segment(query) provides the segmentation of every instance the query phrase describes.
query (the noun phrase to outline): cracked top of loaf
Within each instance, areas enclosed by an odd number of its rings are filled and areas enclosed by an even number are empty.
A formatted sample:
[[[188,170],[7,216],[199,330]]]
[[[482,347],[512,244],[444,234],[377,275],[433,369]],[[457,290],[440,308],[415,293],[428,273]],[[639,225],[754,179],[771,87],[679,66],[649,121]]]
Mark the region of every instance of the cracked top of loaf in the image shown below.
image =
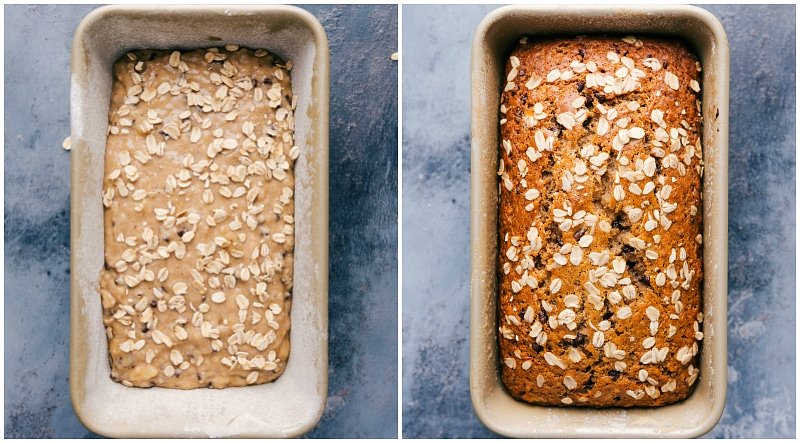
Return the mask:
[[[521,400],[544,405],[627,406],[654,406],[672,403],[688,396],[699,375],[698,348],[703,337],[701,304],[702,266],[702,226],[701,65],[691,51],[679,40],[645,37],[583,36],[551,39],[522,38],[507,59],[500,111],[498,268],[499,323],[502,378],[510,394]]]

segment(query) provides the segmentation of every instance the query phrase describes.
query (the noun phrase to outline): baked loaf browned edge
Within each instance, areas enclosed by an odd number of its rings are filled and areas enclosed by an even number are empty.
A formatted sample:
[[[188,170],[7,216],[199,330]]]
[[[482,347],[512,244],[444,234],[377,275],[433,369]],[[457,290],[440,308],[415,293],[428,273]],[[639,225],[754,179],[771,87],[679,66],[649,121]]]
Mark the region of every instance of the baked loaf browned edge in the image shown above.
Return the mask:
[[[677,402],[690,394],[699,374],[699,341],[703,339],[701,303],[702,267],[702,174],[700,64],[686,45],[677,39],[626,36],[580,36],[548,39],[522,38],[506,61],[500,112],[498,268],[500,362],[503,381],[512,397],[536,404],[606,407],[655,406]]]

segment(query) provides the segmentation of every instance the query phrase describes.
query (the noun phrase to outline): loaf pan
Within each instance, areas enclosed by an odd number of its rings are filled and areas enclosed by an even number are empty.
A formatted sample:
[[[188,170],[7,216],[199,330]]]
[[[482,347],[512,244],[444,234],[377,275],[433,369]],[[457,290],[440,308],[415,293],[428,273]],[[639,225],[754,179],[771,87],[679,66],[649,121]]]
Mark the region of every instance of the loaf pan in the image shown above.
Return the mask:
[[[327,397],[328,345],[328,155],[329,51],[325,32],[315,17],[300,8],[281,6],[112,6],[96,9],[84,18],[76,31],[72,48],[71,83],[71,135],[73,142],[71,169],[71,304],[70,389],[75,412],[86,428],[108,437],[294,437],[309,431],[320,418]],[[225,44],[267,49],[293,62],[292,89],[297,97],[295,140],[301,149],[296,164],[295,204],[296,210],[295,272],[290,335],[291,352],[285,372],[273,383],[238,388],[182,390],[126,387],[111,380],[97,281],[103,264],[103,210],[101,195],[113,62],[132,49],[192,49]]]
[[[472,105],[471,122],[471,250],[470,390],[474,409],[482,422],[493,431],[510,437],[571,437],[575,438],[628,437],[695,437],[710,431],[722,415],[726,392],[727,325],[727,228],[729,49],[726,34],[720,22],[709,12],[696,7],[675,5],[662,7],[606,7],[512,6],[499,8],[486,16],[475,32],[471,58]],[[654,408],[608,409],[547,407],[528,404],[514,399],[503,386],[499,372],[496,282],[499,108],[504,64],[512,47],[521,36],[581,35],[595,33],[676,36],[685,39],[700,58],[703,69],[703,137],[705,172],[703,183],[704,206],[704,272],[703,303],[705,316],[700,375],[696,388],[689,398],[676,404]]]

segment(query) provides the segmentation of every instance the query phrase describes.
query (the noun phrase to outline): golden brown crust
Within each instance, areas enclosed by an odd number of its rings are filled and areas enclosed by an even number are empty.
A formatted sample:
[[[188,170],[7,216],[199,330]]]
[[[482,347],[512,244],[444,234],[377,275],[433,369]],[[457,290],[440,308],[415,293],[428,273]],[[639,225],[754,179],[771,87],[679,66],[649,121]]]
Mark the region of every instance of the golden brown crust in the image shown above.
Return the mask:
[[[499,313],[502,378],[511,395],[521,400],[545,405],[626,406],[654,406],[667,404],[686,398],[698,376],[698,342],[701,338],[702,226],[701,186],[702,166],[699,65],[694,55],[679,41],[653,38],[585,36],[544,40],[522,39],[507,61],[505,85],[501,100],[501,121],[499,223]]]
[[[262,49],[257,51],[230,46],[184,52],[142,50],[125,55],[115,64],[105,161],[104,195],[105,263],[99,286],[109,347],[111,378],[128,386],[180,388],[244,386],[272,381],[281,375],[288,359],[293,257],[293,162],[298,150],[293,144],[293,111],[289,67]]]

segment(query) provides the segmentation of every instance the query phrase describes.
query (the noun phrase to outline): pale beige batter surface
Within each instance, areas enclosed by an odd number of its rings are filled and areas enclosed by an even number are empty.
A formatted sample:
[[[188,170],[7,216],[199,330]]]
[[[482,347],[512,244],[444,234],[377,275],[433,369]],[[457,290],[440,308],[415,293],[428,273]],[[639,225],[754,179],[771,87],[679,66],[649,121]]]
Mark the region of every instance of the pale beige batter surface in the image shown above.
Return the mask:
[[[104,177],[105,268],[101,273],[100,288],[111,363],[111,378],[127,386],[180,388],[244,386],[272,381],[281,375],[288,359],[294,237],[293,164],[299,152],[293,141],[294,117],[290,78],[291,62],[286,63],[264,50],[252,50],[230,46],[189,51],[134,51],[115,63]]]

